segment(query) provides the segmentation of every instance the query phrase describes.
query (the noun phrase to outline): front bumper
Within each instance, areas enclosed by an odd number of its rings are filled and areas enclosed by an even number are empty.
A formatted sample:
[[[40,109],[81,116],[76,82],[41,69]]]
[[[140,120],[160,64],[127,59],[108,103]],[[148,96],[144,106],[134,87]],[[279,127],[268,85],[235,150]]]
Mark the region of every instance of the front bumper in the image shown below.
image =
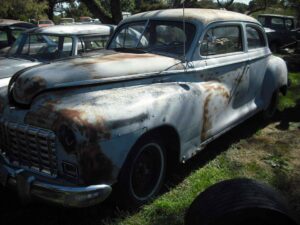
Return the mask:
[[[103,201],[110,195],[111,191],[111,186],[104,184],[87,186],[85,187],[78,187],[64,186],[56,185],[41,181],[34,175],[28,175],[24,169],[16,169],[10,166],[5,162],[4,158],[0,154],[0,185],[15,188],[22,200],[26,202],[31,200],[36,199],[69,207],[75,207],[80,208],[95,205]]]

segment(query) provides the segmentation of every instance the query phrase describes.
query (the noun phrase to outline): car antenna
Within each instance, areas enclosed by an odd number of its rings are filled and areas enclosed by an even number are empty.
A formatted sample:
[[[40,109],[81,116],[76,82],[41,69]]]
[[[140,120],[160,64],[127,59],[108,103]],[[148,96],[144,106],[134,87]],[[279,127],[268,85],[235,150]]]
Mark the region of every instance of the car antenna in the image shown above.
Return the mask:
[[[185,14],[185,0],[182,0],[181,3],[182,3],[183,11],[183,26],[184,36],[185,38],[183,44],[183,57],[184,63],[187,63],[186,54],[186,29]]]

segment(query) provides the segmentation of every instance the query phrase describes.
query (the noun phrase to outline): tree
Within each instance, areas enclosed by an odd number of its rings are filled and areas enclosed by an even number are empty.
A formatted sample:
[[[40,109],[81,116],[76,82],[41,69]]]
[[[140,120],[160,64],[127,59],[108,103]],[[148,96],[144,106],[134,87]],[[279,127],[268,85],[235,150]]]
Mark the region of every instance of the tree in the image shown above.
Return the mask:
[[[1,4],[0,11],[0,18],[4,18],[17,19],[27,21],[32,18],[36,18],[37,19],[41,18],[45,16],[44,11],[47,9],[48,5],[46,1],[30,0],[25,0],[27,1],[21,0],[0,0],[0,6]]]
[[[221,8],[226,8],[227,9],[233,4],[234,0],[217,0],[218,4]]]
[[[74,0],[46,0],[47,1],[48,5],[48,8],[46,8],[45,12],[50,20],[53,20],[54,16],[54,10],[56,5],[60,3],[71,3],[76,1]],[[45,0],[38,0],[38,2],[42,2],[45,1]]]
[[[119,23],[122,19],[121,4],[121,0],[79,0],[84,3],[86,3],[85,4],[89,10],[95,17],[100,19],[103,23],[108,23],[115,24]]]
[[[75,19],[76,20],[80,20],[78,19],[82,16],[87,16],[92,17],[92,15],[84,3],[80,2],[79,3],[73,2],[71,3],[70,3],[68,7],[64,9],[66,17],[70,17]]]
[[[255,12],[265,10],[270,6],[278,3],[278,0],[253,0],[249,2],[249,6],[247,14],[250,15],[254,13]]]
[[[235,2],[237,3],[233,3],[230,7],[229,5],[229,10],[241,13],[245,13],[248,9],[248,5],[247,5],[243,3]]]

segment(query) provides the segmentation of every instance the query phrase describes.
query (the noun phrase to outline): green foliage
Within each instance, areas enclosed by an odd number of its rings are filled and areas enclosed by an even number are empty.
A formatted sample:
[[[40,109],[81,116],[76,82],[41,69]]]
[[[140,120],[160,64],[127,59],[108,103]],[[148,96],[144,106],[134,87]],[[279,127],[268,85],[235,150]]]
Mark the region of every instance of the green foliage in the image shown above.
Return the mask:
[[[135,9],[136,5],[134,0],[121,0],[121,8],[123,12],[133,12]]]
[[[245,13],[248,9],[248,5],[247,5],[243,3],[233,3],[229,8],[229,10],[241,13]]]
[[[65,9],[65,17],[69,17],[74,18],[77,22],[81,16],[87,16],[92,17],[92,15],[84,3],[70,3],[68,8]]]
[[[289,78],[290,79],[292,84],[288,91],[286,96],[282,96],[279,102],[279,110],[282,111],[287,108],[291,108],[296,106],[298,101],[300,100],[300,74],[298,73],[290,73]]]
[[[35,18],[37,19],[41,18],[46,17],[45,13],[44,13],[48,6],[47,2],[45,1],[31,0],[25,0],[27,1],[21,0],[0,0],[0,18],[18,19],[21,20],[27,21],[31,18]]]

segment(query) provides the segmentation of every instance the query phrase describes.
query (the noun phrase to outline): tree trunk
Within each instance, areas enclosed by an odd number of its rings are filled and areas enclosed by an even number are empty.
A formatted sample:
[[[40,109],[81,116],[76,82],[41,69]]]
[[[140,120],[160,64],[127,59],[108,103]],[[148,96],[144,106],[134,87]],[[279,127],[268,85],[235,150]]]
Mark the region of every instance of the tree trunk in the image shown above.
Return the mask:
[[[54,11],[55,3],[53,1],[49,1],[48,8],[46,12],[46,13],[48,17],[48,19],[53,20],[54,16]]]
[[[121,5],[120,0],[111,0],[110,5],[113,22],[114,21],[117,25],[122,19]]]
[[[111,15],[113,16],[109,16],[110,13],[105,10],[97,0],[79,0],[84,3],[86,3],[85,4],[89,10],[95,17],[100,19],[102,21],[101,22],[109,24],[118,24],[122,19],[121,7],[120,0],[111,0],[110,3],[110,7]]]

